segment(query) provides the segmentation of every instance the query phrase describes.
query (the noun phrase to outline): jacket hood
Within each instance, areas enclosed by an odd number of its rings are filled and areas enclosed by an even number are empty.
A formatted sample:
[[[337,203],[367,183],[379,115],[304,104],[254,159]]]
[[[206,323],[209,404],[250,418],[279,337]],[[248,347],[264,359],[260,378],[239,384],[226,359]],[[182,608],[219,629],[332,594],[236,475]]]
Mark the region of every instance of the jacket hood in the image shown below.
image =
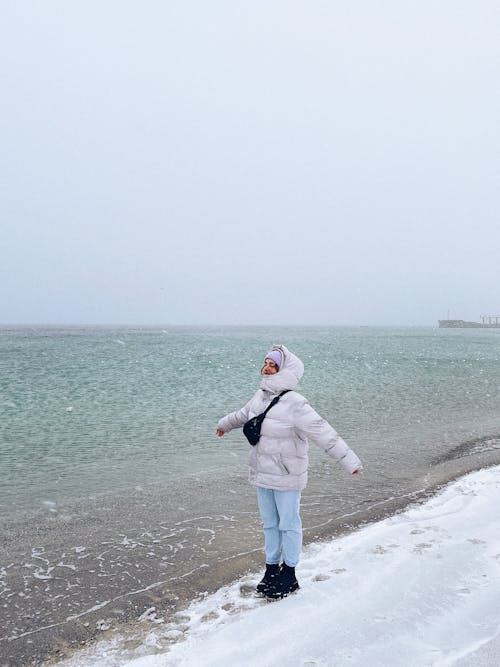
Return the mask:
[[[301,360],[283,345],[273,345],[272,350],[277,350],[281,352],[283,358],[283,362],[278,373],[271,375],[266,375],[262,377],[260,388],[273,394],[277,394],[286,389],[290,390],[295,389],[303,375],[304,371],[304,366]]]

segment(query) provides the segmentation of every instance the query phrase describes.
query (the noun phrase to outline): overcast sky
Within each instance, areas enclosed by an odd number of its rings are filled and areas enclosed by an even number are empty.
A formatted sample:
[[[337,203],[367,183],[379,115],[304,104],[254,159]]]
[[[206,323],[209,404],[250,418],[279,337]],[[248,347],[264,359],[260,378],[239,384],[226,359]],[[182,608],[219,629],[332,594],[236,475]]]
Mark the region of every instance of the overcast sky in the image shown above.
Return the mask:
[[[38,1],[0,0],[0,241],[0,323],[261,324],[432,324],[448,316],[475,320],[482,314],[500,315],[500,85],[500,15],[498,0],[211,0],[52,0]]]

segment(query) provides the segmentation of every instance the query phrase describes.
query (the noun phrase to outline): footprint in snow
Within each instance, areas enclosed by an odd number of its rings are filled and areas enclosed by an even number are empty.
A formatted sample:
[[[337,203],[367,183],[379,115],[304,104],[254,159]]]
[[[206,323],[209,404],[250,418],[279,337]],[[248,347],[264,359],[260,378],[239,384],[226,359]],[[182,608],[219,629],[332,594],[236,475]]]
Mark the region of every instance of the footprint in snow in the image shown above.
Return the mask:
[[[376,545],[371,551],[372,553],[382,555],[387,553],[387,549],[385,548],[381,545]]]
[[[213,621],[219,618],[219,614],[217,611],[213,610],[204,615],[201,619],[201,623],[206,623],[212,621]]]
[[[256,586],[253,584],[244,583],[240,585],[239,589],[241,596],[245,597],[249,597],[255,594],[256,590]]]

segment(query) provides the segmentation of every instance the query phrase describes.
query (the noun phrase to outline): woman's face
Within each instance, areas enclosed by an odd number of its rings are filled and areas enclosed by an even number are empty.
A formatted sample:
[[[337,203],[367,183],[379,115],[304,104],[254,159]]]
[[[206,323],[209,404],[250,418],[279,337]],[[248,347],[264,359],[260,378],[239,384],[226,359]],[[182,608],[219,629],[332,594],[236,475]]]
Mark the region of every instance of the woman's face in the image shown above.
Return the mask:
[[[275,362],[271,359],[266,358],[264,364],[262,371],[262,374],[269,375],[275,374],[278,372],[278,368]]]

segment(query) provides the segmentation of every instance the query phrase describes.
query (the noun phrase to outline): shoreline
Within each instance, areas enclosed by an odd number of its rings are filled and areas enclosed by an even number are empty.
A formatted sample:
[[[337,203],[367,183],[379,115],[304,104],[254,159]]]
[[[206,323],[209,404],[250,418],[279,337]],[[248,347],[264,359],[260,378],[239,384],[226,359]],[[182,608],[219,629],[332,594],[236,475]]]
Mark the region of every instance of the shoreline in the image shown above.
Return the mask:
[[[176,624],[154,626],[150,623],[147,635],[134,649],[112,644],[96,646],[94,650],[81,654],[59,667],[89,667],[97,663],[104,667],[178,667],[199,664],[211,667],[227,664],[249,667],[256,665],[377,665],[381,667],[398,667],[407,663],[440,667],[492,667],[497,665],[500,648],[500,613],[497,602],[500,556],[496,508],[500,500],[500,465],[461,476],[422,503],[413,504],[403,512],[327,542],[312,544],[304,550],[299,575],[301,591],[280,603],[270,604],[250,594],[262,573],[256,572],[189,606]],[[185,640],[167,644],[165,640],[176,632]],[[287,642],[276,641],[279,632],[286,632]],[[303,629],[307,617],[307,633]]]
[[[0,638],[1,667],[21,667],[25,665],[53,665],[87,647],[117,636],[127,636],[135,632],[143,614],[153,606],[167,622],[185,609],[194,600],[212,593],[251,572],[259,571],[262,566],[262,545],[260,524],[254,504],[254,491],[242,477],[233,481],[242,495],[239,506],[232,517],[228,517],[217,535],[199,523],[192,531],[193,535],[200,531],[207,531],[208,538],[203,545],[196,543],[204,550],[205,558],[189,558],[183,572],[173,575],[166,570],[162,578],[161,561],[156,554],[142,585],[107,596],[72,615],[62,615],[56,623],[41,624],[25,632]],[[424,477],[414,480],[413,488],[385,498],[373,498],[358,506],[355,497],[344,512],[335,513],[331,516],[315,515],[317,486],[321,488],[322,480],[312,482],[310,493],[304,493],[303,512],[304,526],[304,545],[327,541],[399,513],[415,503],[420,504],[451,482],[470,472],[500,464],[500,449],[444,461],[430,468]],[[186,510],[195,517],[202,519],[205,506],[203,488],[197,503]],[[148,508],[139,524],[158,511],[162,512],[164,499],[158,499],[158,508]],[[90,582],[82,576],[75,585],[84,588]],[[142,554],[131,549],[136,560],[149,550],[146,544]],[[216,541],[217,550],[206,556],[212,541]],[[244,545],[244,550],[235,548],[238,541]],[[82,520],[84,530],[88,524]],[[185,521],[184,531],[189,522]]]

